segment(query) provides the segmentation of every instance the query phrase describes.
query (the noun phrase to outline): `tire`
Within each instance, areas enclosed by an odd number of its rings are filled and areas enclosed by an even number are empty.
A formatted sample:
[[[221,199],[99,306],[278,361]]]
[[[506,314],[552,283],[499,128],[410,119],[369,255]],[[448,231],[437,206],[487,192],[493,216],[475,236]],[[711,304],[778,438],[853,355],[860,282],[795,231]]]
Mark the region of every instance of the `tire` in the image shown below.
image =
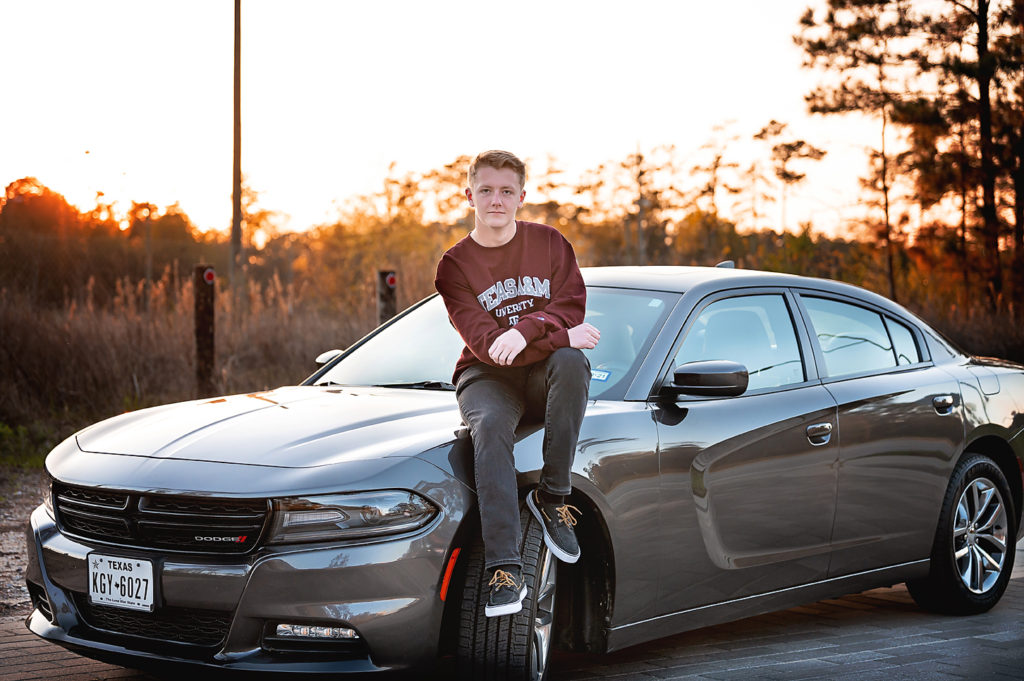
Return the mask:
[[[989,457],[968,452],[955,469],[943,502],[930,560],[930,571],[927,577],[906,582],[909,592],[919,606],[928,610],[947,614],[968,615],[985,612],[997,603],[1005,590],[1014,564],[1016,537],[1016,515],[1010,490],[1002,471]]]
[[[478,540],[469,551],[460,616],[456,654],[457,678],[461,680],[502,681],[542,681],[546,677],[554,631],[554,614],[557,562],[545,545],[541,528],[527,508],[519,510],[523,531],[522,555],[524,579],[529,589],[520,612],[509,616],[485,617],[484,608],[489,595],[488,575],[484,568],[483,543]]]

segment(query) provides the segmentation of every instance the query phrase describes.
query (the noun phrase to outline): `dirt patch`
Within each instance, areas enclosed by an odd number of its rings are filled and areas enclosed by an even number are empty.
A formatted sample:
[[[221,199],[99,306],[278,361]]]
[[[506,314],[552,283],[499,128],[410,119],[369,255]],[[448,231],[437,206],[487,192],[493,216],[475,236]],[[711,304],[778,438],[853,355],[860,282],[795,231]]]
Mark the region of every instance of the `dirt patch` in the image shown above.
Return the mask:
[[[30,514],[42,501],[46,487],[46,475],[41,469],[26,469],[4,466],[0,470],[0,616],[27,615],[31,612],[30,600],[25,584],[24,576],[27,559],[25,534]]]

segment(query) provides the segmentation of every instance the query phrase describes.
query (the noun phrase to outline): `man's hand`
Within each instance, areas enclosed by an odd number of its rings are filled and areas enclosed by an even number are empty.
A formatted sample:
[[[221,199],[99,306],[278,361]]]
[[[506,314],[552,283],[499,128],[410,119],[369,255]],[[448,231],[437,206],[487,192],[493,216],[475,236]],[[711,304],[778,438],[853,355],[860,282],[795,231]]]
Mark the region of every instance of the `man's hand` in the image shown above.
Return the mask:
[[[585,322],[568,330],[569,341],[572,348],[583,349],[592,349],[598,344],[600,337],[600,331],[595,327]]]
[[[528,345],[523,335],[517,329],[509,329],[497,338],[488,350],[488,354],[491,360],[500,366],[509,366],[520,352]]]

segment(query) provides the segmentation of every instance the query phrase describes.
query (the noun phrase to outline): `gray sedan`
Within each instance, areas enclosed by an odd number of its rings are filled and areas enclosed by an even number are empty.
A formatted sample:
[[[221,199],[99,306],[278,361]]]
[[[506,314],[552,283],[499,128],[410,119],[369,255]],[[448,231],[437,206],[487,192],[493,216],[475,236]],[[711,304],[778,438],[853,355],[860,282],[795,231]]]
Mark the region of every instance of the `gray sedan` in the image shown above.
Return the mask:
[[[428,671],[446,658],[464,679],[543,679],[551,647],[607,652],[673,633],[902,581],[922,607],[957,614],[981,613],[997,603],[1010,577],[1021,520],[1024,443],[1024,366],[966,356],[904,308],[862,289],[830,281],[730,268],[586,268],[589,321],[602,331],[600,344],[588,354],[592,369],[590,398],[573,470],[573,504],[583,511],[577,530],[584,557],[573,566],[553,561],[528,510],[522,514],[527,599],[517,615],[486,619],[482,608],[487,594],[473,484],[471,447],[449,381],[461,345],[437,296],[425,299],[348,349],[321,355],[322,367],[299,386],[164,406],[117,416],[81,431],[55,448],[46,461],[53,494],[30,518],[27,581],[35,608],[27,623],[31,632],[89,656],[135,667],[167,666],[344,675]],[[522,491],[536,483],[541,465],[542,425],[528,418],[521,422],[514,451]]]

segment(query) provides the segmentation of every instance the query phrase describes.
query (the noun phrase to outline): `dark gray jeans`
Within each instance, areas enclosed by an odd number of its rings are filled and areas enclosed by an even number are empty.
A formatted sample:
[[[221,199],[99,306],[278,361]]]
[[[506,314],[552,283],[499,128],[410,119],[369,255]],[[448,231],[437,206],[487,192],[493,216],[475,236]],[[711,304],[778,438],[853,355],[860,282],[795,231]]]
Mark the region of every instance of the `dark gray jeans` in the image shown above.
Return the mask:
[[[513,453],[514,431],[524,413],[542,415],[544,421],[543,462],[539,487],[552,494],[566,495],[571,492],[570,474],[587,399],[591,374],[589,362],[580,350],[566,347],[559,349],[545,360],[525,367],[496,367],[484,364],[477,364],[465,369],[458,379],[457,396],[463,419],[469,428],[473,443],[475,478],[485,556],[485,570],[502,564],[522,565],[520,552],[521,534],[518,491]]]

